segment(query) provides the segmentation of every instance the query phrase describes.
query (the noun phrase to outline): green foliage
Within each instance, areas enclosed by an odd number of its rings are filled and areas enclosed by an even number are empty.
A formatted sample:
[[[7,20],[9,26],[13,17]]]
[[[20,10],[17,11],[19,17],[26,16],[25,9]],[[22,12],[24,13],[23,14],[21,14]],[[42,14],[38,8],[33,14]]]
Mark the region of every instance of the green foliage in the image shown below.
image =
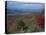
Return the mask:
[[[25,23],[21,20],[20,19],[17,23],[18,26],[20,27],[24,27],[25,25]]]

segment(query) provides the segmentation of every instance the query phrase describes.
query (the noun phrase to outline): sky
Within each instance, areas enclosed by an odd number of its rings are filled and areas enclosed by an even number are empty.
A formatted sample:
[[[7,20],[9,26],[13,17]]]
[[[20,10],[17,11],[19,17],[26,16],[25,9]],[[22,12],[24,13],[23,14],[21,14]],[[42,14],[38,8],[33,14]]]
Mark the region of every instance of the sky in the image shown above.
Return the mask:
[[[16,1],[12,2],[14,1],[9,2],[11,1],[7,2],[7,8],[12,9],[17,9],[22,10],[26,10],[37,9],[35,10],[39,9],[43,9],[44,7],[44,5],[39,3],[40,4],[36,3],[32,4],[34,3],[30,3],[18,2],[14,2]]]

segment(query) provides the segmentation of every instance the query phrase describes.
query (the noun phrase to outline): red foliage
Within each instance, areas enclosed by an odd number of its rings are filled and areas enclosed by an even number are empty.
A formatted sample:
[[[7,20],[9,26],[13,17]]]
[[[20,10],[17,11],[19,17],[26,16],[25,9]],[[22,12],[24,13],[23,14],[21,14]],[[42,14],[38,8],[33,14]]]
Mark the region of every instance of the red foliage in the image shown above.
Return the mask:
[[[40,25],[44,25],[44,17],[42,16],[37,16],[35,19],[36,24]]]

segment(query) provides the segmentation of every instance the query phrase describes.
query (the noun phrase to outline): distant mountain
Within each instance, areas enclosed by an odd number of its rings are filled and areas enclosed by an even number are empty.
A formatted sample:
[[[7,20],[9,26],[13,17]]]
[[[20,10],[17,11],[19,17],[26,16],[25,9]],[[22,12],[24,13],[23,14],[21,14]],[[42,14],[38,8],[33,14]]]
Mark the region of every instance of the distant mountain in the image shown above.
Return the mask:
[[[16,10],[18,9],[14,10],[8,9],[7,10],[8,15],[13,15],[20,14],[18,15],[27,14],[38,13],[42,12],[42,10],[36,11],[38,10],[29,10],[31,11],[25,10],[26,11],[22,10]]]

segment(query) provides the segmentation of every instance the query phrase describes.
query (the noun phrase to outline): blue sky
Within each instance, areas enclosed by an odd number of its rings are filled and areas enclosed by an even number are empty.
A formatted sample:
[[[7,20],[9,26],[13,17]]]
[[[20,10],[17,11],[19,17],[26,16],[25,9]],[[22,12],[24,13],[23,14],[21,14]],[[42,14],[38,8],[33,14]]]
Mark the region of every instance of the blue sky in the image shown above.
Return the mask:
[[[40,4],[36,3],[32,4],[33,3],[29,3],[17,2],[14,1],[13,3],[13,1],[9,2],[11,1],[7,2],[7,8],[12,9],[14,9],[25,10],[37,9],[43,9],[44,7],[44,5],[39,3]]]

